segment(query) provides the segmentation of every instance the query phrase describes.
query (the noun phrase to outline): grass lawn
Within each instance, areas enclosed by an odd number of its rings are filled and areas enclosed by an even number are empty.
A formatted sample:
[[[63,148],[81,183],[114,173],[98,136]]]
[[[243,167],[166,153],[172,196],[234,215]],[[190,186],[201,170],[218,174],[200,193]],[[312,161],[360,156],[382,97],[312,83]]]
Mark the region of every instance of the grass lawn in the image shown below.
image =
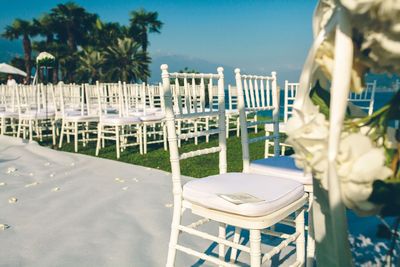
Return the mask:
[[[143,155],[140,154],[137,147],[131,147],[122,152],[119,161],[163,170],[171,172],[169,157],[169,151],[164,151],[162,144],[156,144],[148,146],[148,153]],[[218,153],[211,154],[192,158],[181,161],[181,174],[193,177],[203,177],[211,175],[218,174]],[[241,141],[240,137],[236,137],[233,132],[227,140],[227,148],[228,172],[242,172],[242,156]],[[182,142],[182,146],[179,153],[182,153],[218,145],[218,136],[214,135],[210,137],[210,142],[206,143],[204,138],[199,138],[199,145],[195,145],[192,139],[186,142]],[[116,160],[115,142],[106,142],[106,147],[100,150],[99,157]],[[252,159],[264,158],[264,142],[258,142],[250,145],[250,154]],[[87,155],[95,156],[96,142],[91,142],[84,148],[80,142],[79,146],[79,153]],[[64,142],[63,146],[60,150],[58,147],[54,149],[74,153],[73,138],[70,144]],[[40,143],[41,145],[51,147],[50,139],[47,139]],[[259,131],[258,136],[264,135],[265,131]],[[250,133],[250,138],[257,135],[253,133]]]

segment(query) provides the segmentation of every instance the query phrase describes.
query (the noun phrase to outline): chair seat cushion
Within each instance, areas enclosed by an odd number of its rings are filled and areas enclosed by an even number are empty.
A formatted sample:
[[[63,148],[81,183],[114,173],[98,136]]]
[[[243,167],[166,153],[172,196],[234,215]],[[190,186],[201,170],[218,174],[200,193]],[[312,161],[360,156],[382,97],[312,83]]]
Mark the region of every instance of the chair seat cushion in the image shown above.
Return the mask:
[[[38,111],[30,110],[25,113],[21,114],[20,117],[22,119],[46,119],[51,118],[55,116],[55,112],[53,111],[48,111],[46,114],[46,111]]]
[[[100,120],[103,125],[126,125],[140,123],[141,121],[139,117],[132,116],[128,117],[110,116],[104,116],[106,117],[102,117],[101,120]]]
[[[141,118],[139,119],[145,122],[152,121],[160,121],[164,119],[165,117],[165,115],[161,113],[156,113],[154,114],[146,115],[138,117]]]
[[[302,184],[293,180],[277,178],[272,176],[259,175],[255,174],[235,173],[227,173],[194,180],[190,181],[183,186],[183,198],[189,201],[202,206],[213,209],[241,215],[254,217],[259,216],[264,216],[272,213],[280,209],[301,198],[304,194],[304,189]],[[218,196],[218,194],[232,194],[235,193],[246,193],[263,200],[263,201],[255,203],[234,204]]]
[[[252,161],[250,164],[250,173],[266,175],[283,178],[291,179],[299,182],[305,185],[309,185],[312,184],[312,174],[305,174],[303,170],[296,167],[295,163],[293,158],[289,156],[281,156],[279,157],[273,157]]]
[[[238,116],[239,112],[238,109],[226,109],[226,114],[230,115],[234,115],[237,114]]]
[[[71,115],[63,117],[63,119],[67,121],[78,122],[94,122],[99,121],[99,117],[98,116],[86,115],[82,115],[78,114],[80,115]]]
[[[285,133],[286,131],[286,123],[282,122],[279,122],[279,132],[281,133]],[[275,125],[271,124],[266,124],[265,126],[265,130],[271,132],[273,132],[274,131],[273,126]]]
[[[4,111],[0,111],[0,117],[11,118],[18,118],[19,116],[18,112]]]

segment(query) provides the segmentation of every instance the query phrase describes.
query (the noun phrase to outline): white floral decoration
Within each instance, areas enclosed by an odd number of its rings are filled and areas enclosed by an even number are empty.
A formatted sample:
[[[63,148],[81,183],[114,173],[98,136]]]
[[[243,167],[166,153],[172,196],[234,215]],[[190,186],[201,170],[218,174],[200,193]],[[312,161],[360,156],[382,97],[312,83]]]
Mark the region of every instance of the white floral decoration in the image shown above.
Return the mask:
[[[36,61],[36,62],[40,64],[40,62],[46,61],[50,62],[48,61],[54,61],[55,59],[55,57],[51,54],[47,52],[42,52],[37,56]]]

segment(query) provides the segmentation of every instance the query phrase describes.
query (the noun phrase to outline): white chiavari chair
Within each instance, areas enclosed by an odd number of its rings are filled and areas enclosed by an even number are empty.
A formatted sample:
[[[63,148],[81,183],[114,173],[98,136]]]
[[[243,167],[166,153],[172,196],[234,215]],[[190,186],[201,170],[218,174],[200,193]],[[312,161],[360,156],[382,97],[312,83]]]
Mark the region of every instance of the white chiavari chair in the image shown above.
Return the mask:
[[[291,83],[286,80],[285,79],[284,96],[284,111],[283,109],[284,116],[284,123],[286,123],[289,117],[292,115],[293,111],[293,105],[299,85],[299,83]],[[280,128],[281,132],[283,129],[281,129],[283,127],[280,127]]]
[[[361,93],[357,93],[351,92],[349,94],[348,101],[353,104],[355,105],[362,110],[368,115],[372,115],[374,108],[374,103],[376,87],[377,84],[376,79],[375,81],[366,83],[366,87],[364,89]]]
[[[159,85],[145,85],[142,91],[142,101],[141,105],[144,111],[139,116],[142,123],[142,133],[143,153],[147,154],[147,148],[149,144],[164,143],[164,149],[167,150],[166,127],[164,122],[165,114],[163,103],[161,100],[161,91]]]
[[[14,86],[1,85],[0,88],[0,135],[10,134],[15,135],[16,133],[16,128],[18,117],[16,94],[16,90]]]
[[[295,241],[297,246],[298,264],[304,263],[304,215],[303,208],[308,196],[304,192],[301,184],[291,180],[277,179],[273,177],[243,173],[227,173],[225,109],[223,68],[218,68],[218,74],[168,73],[168,65],[161,65],[166,114],[166,120],[171,163],[174,201],[174,207],[167,263],[168,267],[174,266],[177,250],[221,266],[239,266],[234,263],[225,261],[225,247],[230,247],[249,253],[251,266],[256,267],[267,261],[290,242]],[[172,91],[170,80],[193,78],[205,78],[218,81],[218,109],[212,111],[200,110],[193,107],[183,106],[181,101],[175,108],[173,98],[177,97]],[[180,171],[180,161],[192,157],[205,155],[212,153],[219,153],[219,164],[220,174],[200,179],[191,180],[182,186]],[[296,212],[296,233],[282,236],[285,240],[268,253],[261,253],[261,231],[273,225]],[[219,135],[219,146],[179,154],[178,139],[184,139],[188,136],[204,136],[212,133]],[[178,241],[181,233],[188,234],[218,243],[218,258],[182,245]],[[176,128],[176,121],[183,118],[194,120],[204,116],[217,118],[218,123],[211,129],[188,133],[180,133]],[[230,241],[226,236],[226,225],[230,225],[244,229],[249,229],[250,233],[249,246]],[[257,203],[248,203],[237,205],[220,197],[220,194],[234,194],[239,192],[251,194],[261,200]],[[218,237],[202,231],[198,227],[210,221],[219,222]],[[187,210],[202,218],[186,226],[182,222],[182,218]],[[185,108],[186,112],[182,112]]]
[[[78,153],[78,145],[81,141],[84,147],[90,141],[94,141],[95,139],[90,139],[89,134],[94,132],[97,126],[99,119],[98,110],[98,106],[91,106],[92,100],[92,95],[93,88],[88,88],[84,85],[59,85],[57,89],[60,94],[61,128],[59,146],[61,148],[63,144],[64,134],[67,138],[67,142],[70,143],[70,136],[74,137],[74,151]],[[88,94],[90,94],[88,98]]]
[[[55,112],[52,104],[53,100],[50,98],[54,95],[51,93],[52,87],[41,84],[35,86],[31,85],[27,86],[21,85],[17,85],[16,88],[17,102],[19,118],[17,134],[18,138],[22,134],[23,138],[26,139],[26,133],[28,133],[29,139],[31,142],[33,139],[34,132],[39,139],[38,140],[43,141],[43,130],[50,131],[54,146],[56,141],[55,136]]]
[[[243,158],[243,173],[259,174],[272,176],[284,180],[293,180],[304,185],[304,190],[309,194],[308,203],[308,211],[310,211],[313,197],[312,178],[311,174],[304,174],[304,171],[295,166],[294,159],[288,156],[282,156],[281,151],[281,147],[286,145],[280,142],[280,124],[279,120],[280,102],[279,98],[280,94],[279,89],[276,84],[276,79],[272,79],[274,75],[270,76],[241,75],[239,69],[235,69],[239,108]],[[272,120],[262,121],[256,122],[273,126],[265,128],[274,132],[271,136],[267,131],[265,137],[261,137],[249,138],[247,128],[255,122],[251,122],[246,124],[248,111],[259,112],[263,112],[267,110],[272,111]],[[250,107],[246,106],[251,102],[251,95],[247,94],[244,88],[246,83],[261,83],[265,80],[269,80],[270,78],[273,82],[269,93],[267,89],[265,94],[271,96],[265,98],[266,103],[261,107]],[[251,160],[249,146],[249,144],[260,141],[265,141],[265,158],[261,159]],[[312,235],[312,219],[309,214],[308,226],[307,247],[307,257],[314,258],[314,241]],[[285,91],[285,103],[295,92],[290,92],[292,84],[285,82],[285,90],[289,89],[288,95]],[[283,223],[295,226],[295,224],[288,219]],[[272,155],[269,151],[270,145],[274,145]],[[290,105],[284,104],[285,108]]]
[[[228,85],[228,107],[226,111],[227,124],[226,133],[227,137],[229,137],[230,130],[231,131],[236,131],[236,136],[238,137],[240,136],[239,117],[239,113],[237,107],[237,91],[236,86]],[[231,127],[232,123],[234,126],[234,128]]]
[[[123,86],[121,82],[117,83],[119,84],[107,85],[108,90],[104,90],[103,85],[97,82],[98,102],[100,118],[98,125],[98,131],[96,151],[96,156],[98,156],[101,148],[105,147],[105,140],[110,140],[115,141],[117,159],[120,159],[120,152],[130,146],[139,146],[140,153],[143,154],[141,140],[142,140],[141,133],[141,121],[139,117],[131,115],[128,108],[128,98],[124,92],[127,86]],[[117,111],[109,112],[110,106]],[[103,94],[107,91],[108,95]]]

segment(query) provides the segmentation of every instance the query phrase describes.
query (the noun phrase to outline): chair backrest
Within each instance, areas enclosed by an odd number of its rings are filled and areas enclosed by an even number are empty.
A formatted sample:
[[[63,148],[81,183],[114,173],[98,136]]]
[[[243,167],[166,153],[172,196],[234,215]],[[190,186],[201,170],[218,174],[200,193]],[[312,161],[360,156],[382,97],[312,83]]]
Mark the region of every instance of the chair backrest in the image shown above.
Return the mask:
[[[74,112],[76,115],[76,112],[80,112],[82,116],[85,115],[85,111],[86,107],[85,108],[84,91],[84,87],[79,85],[73,84],[58,84],[56,90],[59,91],[60,101],[60,109],[62,116],[68,116],[69,113]]]
[[[377,85],[376,79],[375,81],[366,83],[366,87],[362,92],[358,94],[359,93],[350,92],[349,94],[348,101],[352,103],[357,106],[363,110],[367,112],[368,115],[371,115],[373,113],[374,105],[374,100],[376,88],[376,83]]]
[[[14,86],[1,85],[0,88],[0,112],[2,111],[17,112],[17,106],[16,91],[16,87]]]
[[[228,85],[228,109],[231,110],[237,109],[237,90],[236,86]]]
[[[166,116],[165,119],[167,128],[171,165],[174,194],[181,194],[180,167],[180,160],[212,153],[219,153],[219,167],[220,173],[226,173],[227,169],[226,148],[225,123],[225,110],[224,87],[224,81],[223,68],[219,66],[217,74],[174,73],[168,73],[168,64],[161,65],[162,75],[162,85]],[[209,79],[212,87],[213,80],[217,80],[219,105],[218,110],[209,111],[204,109],[198,109],[195,105],[187,104],[190,102],[188,94],[188,90],[177,90],[179,84],[188,84],[188,80],[193,80],[195,79]],[[219,133],[219,146],[179,154],[178,145],[178,139],[185,139],[195,137],[205,136],[211,134]],[[217,117],[218,123],[213,130],[203,130],[193,133],[178,134],[176,130],[176,120],[195,120],[206,116]],[[171,80],[175,82],[174,90],[170,83]],[[186,98],[185,103],[183,103],[182,98]],[[173,105],[179,105],[176,109]],[[186,110],[186,112],[181,111]]]
[[[293,105],[299,85],[299,83],[290,83],[286,80],[285,79],[284,96],[284,108],[283,112],[284,116],[284,122],[286,123],[289,117],[292,115],[293,111]]]
[[[243,164],[243,172],[249,172],[250,159],[249,144],[256,142],[274,140],[274,156],[280,156],[279,139],[279,88],[276,82],[276,73],[272,71],[271,76],[241,75],[240,69],[235,69],[235,75],[238,101],[238,105],[241,133]],[[265,125],[268,124],[273,124],[273,134],[252,138],[248,138],[248,128],[252,126],[261,125]],[[272,119],[265,117],[267,119],[253,122],[247,122],[247,112],[256,113],[260,111],[265,112],[263,111],[272,111]]]

